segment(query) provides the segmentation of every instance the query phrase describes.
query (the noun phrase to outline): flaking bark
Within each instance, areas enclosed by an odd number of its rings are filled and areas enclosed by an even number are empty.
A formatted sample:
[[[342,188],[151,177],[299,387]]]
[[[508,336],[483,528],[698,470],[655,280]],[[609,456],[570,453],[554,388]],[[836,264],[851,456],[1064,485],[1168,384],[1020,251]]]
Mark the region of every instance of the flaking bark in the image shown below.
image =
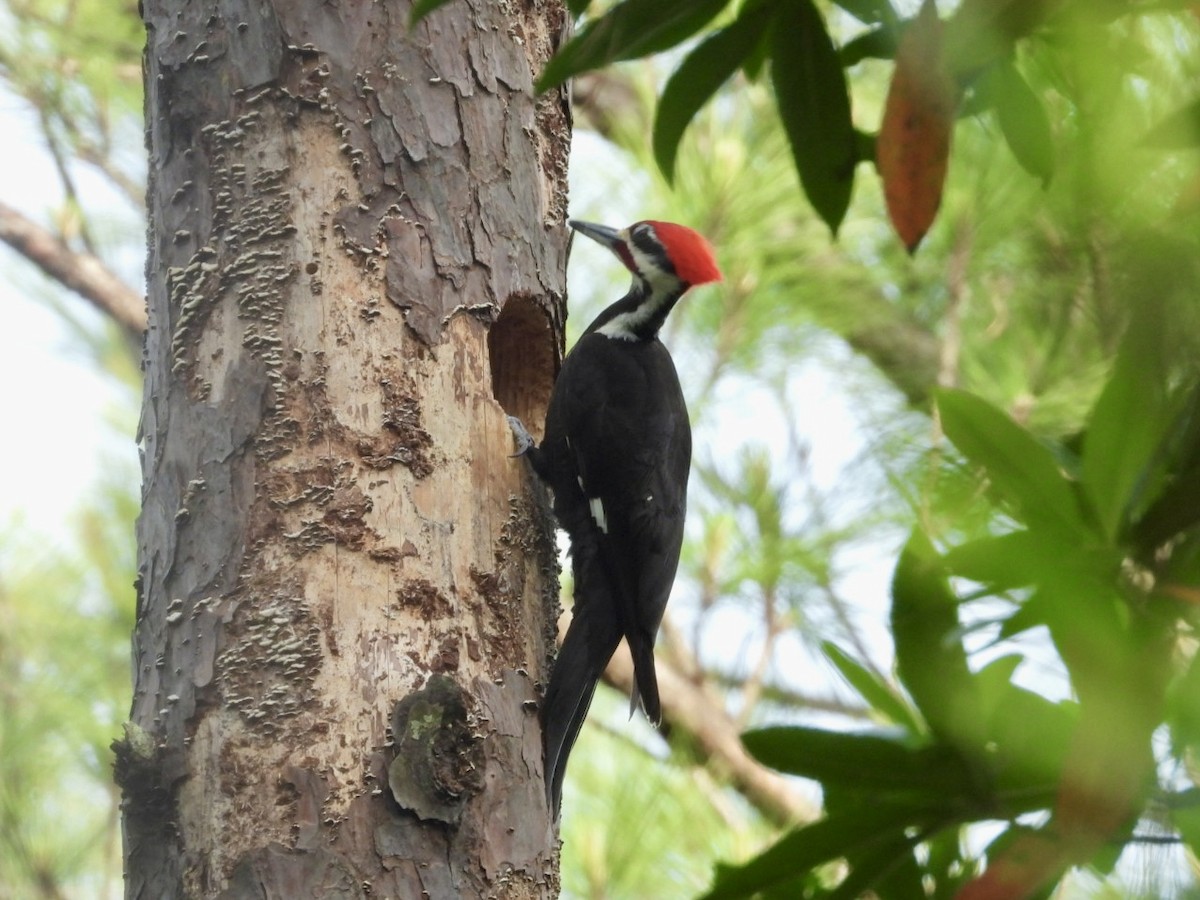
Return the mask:
[[[533,99],[531,83],[563,32],[565,12],[556,0],[508,4],[469,0],[449,4],[408,32],[408,4],[145,0],[148,144],[151,170],[145,401],[141,429],[145,499],[139,525],[139,594],[131,736],[120,744],[128,897],[537,897],[557,894],[557,861],[541,784],[541,749],[534,702],[545,671],[557,601],[555,546],[549,526],[511,453],[505,412],[540,422],[561,349],[565,253],[565,168],[570,122],[562,94]],[[434,675],[451,680],[465,702],[455,765],[433,768],[435,787],[464,796],[457,824],[426,819],[398,805],[388,788],[388,767],[397,755],[386,731],[396,703],[426,687]]]

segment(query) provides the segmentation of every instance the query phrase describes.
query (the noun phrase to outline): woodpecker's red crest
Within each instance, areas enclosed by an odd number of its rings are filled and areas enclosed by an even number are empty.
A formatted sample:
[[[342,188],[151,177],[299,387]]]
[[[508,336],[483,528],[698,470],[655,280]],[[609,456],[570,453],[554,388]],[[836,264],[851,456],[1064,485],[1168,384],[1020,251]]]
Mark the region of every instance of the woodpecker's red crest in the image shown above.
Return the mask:
[[[650,226],[674,268],[677,277],[691,287],[722,280],[722,276],[715,259],[713,251],[707,240],[697,232],[685,226],[661,221],[648,220],[636,224]]]

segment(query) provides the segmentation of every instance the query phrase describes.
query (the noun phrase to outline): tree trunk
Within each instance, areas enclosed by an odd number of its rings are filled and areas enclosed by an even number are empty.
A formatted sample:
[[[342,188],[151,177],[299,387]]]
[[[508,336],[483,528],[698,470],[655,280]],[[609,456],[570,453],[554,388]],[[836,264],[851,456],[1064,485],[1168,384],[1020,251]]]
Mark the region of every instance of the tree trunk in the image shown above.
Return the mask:
[[[543,791],[535,685],[544,679],[557,607],[556,549],[541,498],[513,459],[505,411],[540,423],[562,347],[566,168],[570,123],[564,94],[533,98],[532,83],[567,23],[559,0],[454,0],[408,31],[408,3],[316,0],[144,0],[148,137],[151,175],[145,399],[141,432],[144,478],[132,720],[117,747],[129,898],[539,897],[557,894],[557,853]]]

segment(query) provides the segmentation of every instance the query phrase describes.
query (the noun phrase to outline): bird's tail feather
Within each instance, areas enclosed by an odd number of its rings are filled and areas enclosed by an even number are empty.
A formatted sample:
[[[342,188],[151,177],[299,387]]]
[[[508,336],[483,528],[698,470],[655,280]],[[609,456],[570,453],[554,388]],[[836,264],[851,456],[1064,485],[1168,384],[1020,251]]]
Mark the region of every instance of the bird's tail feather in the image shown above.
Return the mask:
[[[627,638],[633,660],[635,677],[635,689],[631,696],[630,715],[636,710],[639,700],[644,713],[651,723],[656,726],[660,724],[662,716],[654,659],[654,642],[652,637],[648,638],[638,634],[629,634]]]
[[[543,733],[547,798],[552,813],[557,816],[568,757],[588,712],[598,680],[620,641],[621,631],[610,609],[607,613],[598,602],[576,604],[574,616],[556,660],[542,706]]]

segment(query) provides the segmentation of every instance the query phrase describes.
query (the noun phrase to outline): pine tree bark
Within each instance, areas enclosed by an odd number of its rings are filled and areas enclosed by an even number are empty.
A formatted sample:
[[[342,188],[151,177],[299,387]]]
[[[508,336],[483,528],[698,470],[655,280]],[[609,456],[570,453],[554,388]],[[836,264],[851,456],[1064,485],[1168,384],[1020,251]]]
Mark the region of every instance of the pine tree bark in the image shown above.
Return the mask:
[[[313,0],[144,0],[150,212],[145,398],[140,434],[144,476],[133,709],[125,738],[117,744],[117,777],[123,788],[127,894],[130,898],[540,897],[557,895],[557,852],[542,785],[536,685],[545,675],[557,607],[556,550],[541,498],[514,459],[504,413],[540,423],[563,344],[565,175],[570,123],[564,94],[533,97],[532,82],[566,27],[560,0],[454,0],[408,31],[408,3]]]

